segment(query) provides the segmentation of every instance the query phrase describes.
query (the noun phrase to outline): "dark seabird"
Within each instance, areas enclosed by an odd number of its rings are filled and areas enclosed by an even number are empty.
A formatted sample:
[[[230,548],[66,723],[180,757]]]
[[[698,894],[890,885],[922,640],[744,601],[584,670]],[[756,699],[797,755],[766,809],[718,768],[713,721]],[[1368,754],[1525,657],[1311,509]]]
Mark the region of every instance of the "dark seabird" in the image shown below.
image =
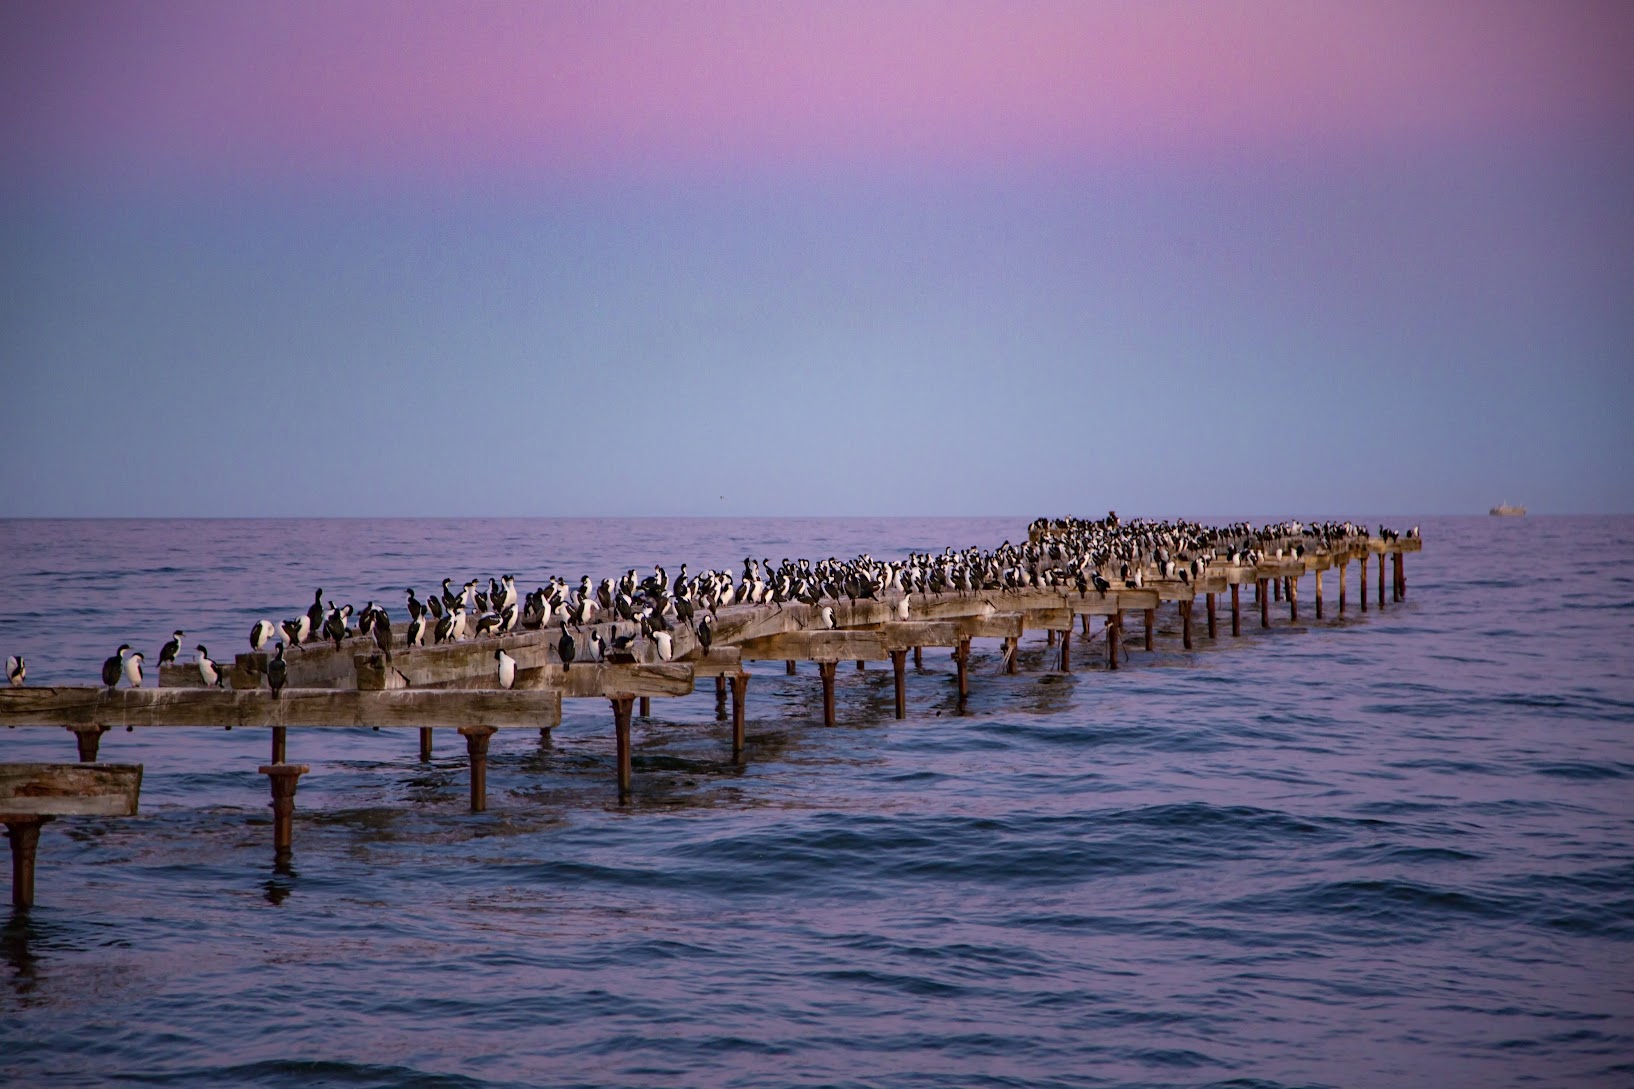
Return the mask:
[[[210,659],[205,646],[201,644],[196,647],[198,666],[201,679],[207,687],[223,687],[223,677],[216,663]]]
[[[392,635],[389,617],[384,609],[377,609],[374,613],[374,619],[372,625],[372,634],[377,645],[384,655],[387,662],[392,662]]]
[[[696,629],[697,639],[707,657],[712,643],[712,629],[710,621],[710,617],[707,613],[699,622]]]
[[[565,670],[569,669],[571,664],[575,657],[577,648],[576,641],[568,628],[564,625],[557,647],[559,655]]]
[[[275,645],[274,657],[268,662],[266,673],[273,699],[279,699],[281,690],[285,687],[287,676],[287,664],[284,658],[284,644],[280,642]]]
[[[339,609],[333,609],[324,621],[323,636],[333,643],[338,652],[347,633],[347,624],[343,612]]]
[[[169,641],[165,643],[160,652],[159,661],[160,666],[174,663],[181,647],[181,640],[185,634],[182,630],[176,630]]]
[[[497,663],[499,687],[503,689],[511,689],[514,684],[516,673],[516,660],[502,649],[496,649],[494,656]]]
[[[407,599],[407,609],[411,620],[419,619],[425,609],[422,603],[416,598],[414,590],[411,588],[406,589]]]
[[[8,683],[14,687],[22,686],[26,678],[26,663],[23,657],[19,656],[8,656],[6,663],[6,671]]]
[[[123,659],[125,652],[130,649],[129,644],[121,644],[116,654],[105,660],[102,666],[101,677],[104,685],[110,690],[116,688],[123,671]]]
[[[323,602],[323,590],[320,588],[316,590],[313,603],[306,612],[309,632],[321,632],[325,617],[325,610]]]

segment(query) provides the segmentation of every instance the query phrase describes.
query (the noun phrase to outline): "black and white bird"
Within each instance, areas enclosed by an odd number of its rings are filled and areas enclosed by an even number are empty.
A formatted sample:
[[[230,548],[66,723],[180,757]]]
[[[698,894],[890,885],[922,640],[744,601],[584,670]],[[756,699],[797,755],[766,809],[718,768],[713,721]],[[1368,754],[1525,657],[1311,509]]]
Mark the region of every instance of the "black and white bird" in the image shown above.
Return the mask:
[[[898,621],[907,621],[909,618],[911,593],[904,593],[903,597],[899,600],[896,606],[896,617]]]
[[[565,670],[569,669],[576,656],[577,646],[576,640],[565,625],[556,647]]]
[[[308,621],[307,632],[321,632],[326,613],[323,601],[323,590],[320,588],[315,591],[314,601],[305,614]]]
[[[371,626],[371,632],[377,646],[383,653],[388,663],[392,661],[392,633],[389,617],[385,610],[382,608],[373,610],[373,618]]]
[[[497,649],[494,656],[497,663],[498,682],[501,689],[511,689],[514,685],[516,673],[516,660],[502,649]]]
[[[110,690],[116,688],[123,672],[123,661],[125,653],[130,649],[129,644],[121,644],[115,654],[104,661],[101,671],[101,678],[105,686]]]
[[[8,683],[13,687],[18,687],[23,685],[26,678],[27,669],[25,659],[20,656],[8,656],[6,663],[6,672]]]
[[[832,606],[823,605],[819,611],[823,629],[833,629],[837,626]]]
[[[667,662],[671,661],[673,657],[673,639],[669,631],[653,631],[651,637],[656,649],[660,661]]]
[[[712,642],[713,635],[710,615],[706,614],[699,622],[696,629],[697,639],[704,652],[704,657],[708,655]]]
[[[250,643],[253,651],[260,651],[275,637],[277,630],[273,623],[264,619],[256,622],[250,634]]]
[[[206,648],[203,644],[196,646],[198,667],[201,679],[207,687],[222,687],[224,678],[217,664],[209,658]]]
[[[159,665],[161,666],[174,663],[181,648],[181,641],[186,633],[179,629],[174,631],[171,639],[163,645],[159,658]]]
[[[141,688],[143,676],[142,671],[144,657],[139,651],[125,657],[123,664],[123,672],[131,688]]]
[[[268,663],[266,672],[273,699],[279,699],[281,690],[285,687],[287,679],[287,664],[284,658],[285,647],[281,641],[275,645],[274,656]]]

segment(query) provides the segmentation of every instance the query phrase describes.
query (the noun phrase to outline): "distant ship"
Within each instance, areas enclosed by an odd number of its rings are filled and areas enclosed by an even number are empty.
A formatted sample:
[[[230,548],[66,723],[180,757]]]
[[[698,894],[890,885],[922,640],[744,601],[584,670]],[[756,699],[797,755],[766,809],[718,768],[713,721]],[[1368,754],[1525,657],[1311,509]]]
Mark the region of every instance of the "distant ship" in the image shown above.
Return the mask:
[[[1503,503],[1490,509],[1489,514],[1493,516],[1526,516],[1527,508],[1523,505],[1511,505]]]

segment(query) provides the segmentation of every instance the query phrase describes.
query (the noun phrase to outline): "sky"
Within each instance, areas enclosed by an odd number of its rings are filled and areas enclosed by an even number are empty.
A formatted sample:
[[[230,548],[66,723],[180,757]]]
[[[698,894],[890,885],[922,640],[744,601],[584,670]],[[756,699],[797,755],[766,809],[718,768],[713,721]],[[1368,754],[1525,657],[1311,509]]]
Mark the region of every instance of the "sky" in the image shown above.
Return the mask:
[[[0,516],[1053,515],[1117,509],[1127,515],[1477,513],[1505,499],[1540,513],[1634,512],[1634,5],[1620,2],[852,2],[222,2],[7,0],[0,21]]]

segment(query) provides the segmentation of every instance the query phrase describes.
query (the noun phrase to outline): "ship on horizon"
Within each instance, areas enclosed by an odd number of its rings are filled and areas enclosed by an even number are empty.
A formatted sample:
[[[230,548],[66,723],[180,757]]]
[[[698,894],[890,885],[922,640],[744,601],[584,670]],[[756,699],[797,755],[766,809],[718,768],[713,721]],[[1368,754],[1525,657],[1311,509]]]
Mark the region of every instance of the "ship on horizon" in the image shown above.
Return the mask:
[[[1493,516],[1526,516],[1527,508],[1523,505],[1511,505],[1505,502],[1491,508],[1488,513]]]

